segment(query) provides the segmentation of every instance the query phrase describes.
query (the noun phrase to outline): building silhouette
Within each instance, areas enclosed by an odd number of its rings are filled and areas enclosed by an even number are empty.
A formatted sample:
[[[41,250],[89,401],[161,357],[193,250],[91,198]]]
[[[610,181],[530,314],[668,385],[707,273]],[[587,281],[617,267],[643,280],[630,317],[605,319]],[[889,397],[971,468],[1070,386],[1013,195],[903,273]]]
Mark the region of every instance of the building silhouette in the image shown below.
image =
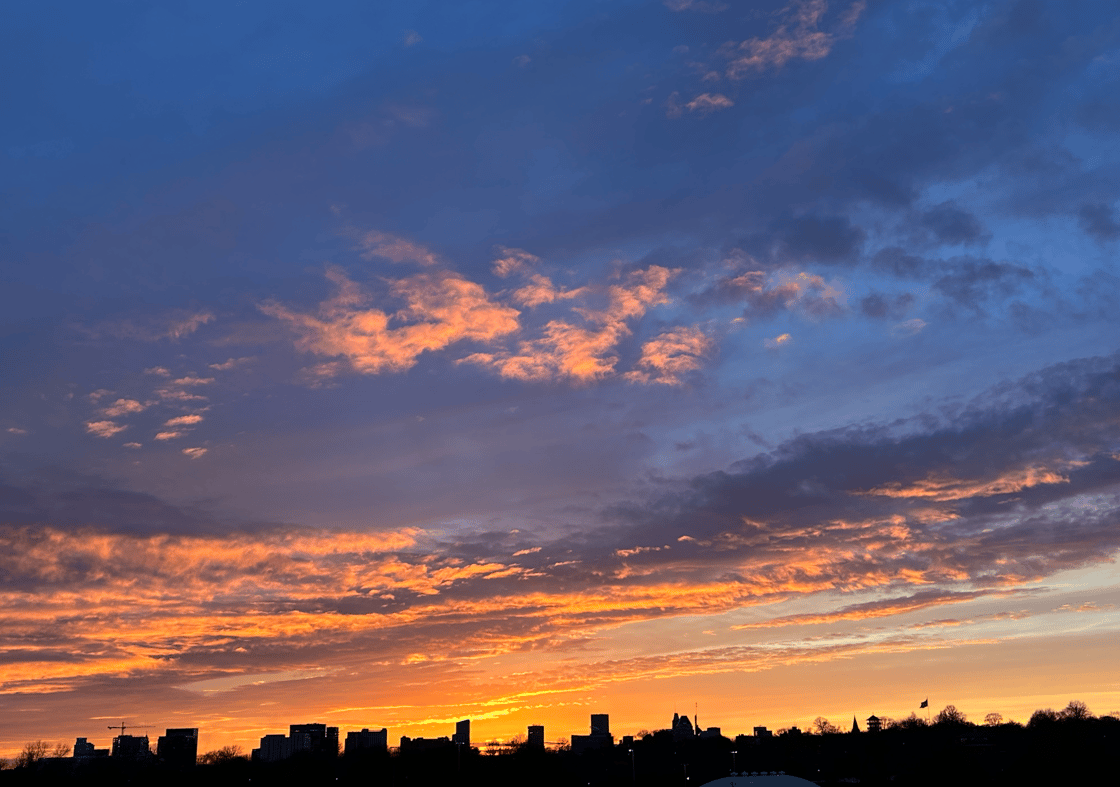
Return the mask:
[[[403,754],[407,753],[428,752],[450,749],[454,745],[449,737],[443,736],[436,738],[411,738],[408,736],[402,736],[400,740],[400,752]]]
[[[773,736],[773,733],[764,726],[757,726],[753,728],[753,733],[756,738],[769,738]]]
[[[526,743],[527,747],[534,749],[541,750],[545,749],[545,737],[543,725],[529,725],[528,728]]]
[[[881,719],[874,715],[872,715],[867,720],[867,731],[871,733],[878,732],[881,730]]]
[[[198,728],[168,728],[165,734],[157,739],[157,759],[166,764],[177,767],[189,767],[196,764],[198,751]]]
[[[351,731],[347,733],[345,741],[345,754],[350,755],[365,751],[373,751],[386,752],[388,747],[387,742],[387,729],[375,730],[364,728],[360,731]]]
[[[856,718],[853,714],[853,723],[851,733],[859,733],[860,731]]]
[[[261,738],[259,748],[253,749],[251,755],[253,760],[267,763],[283,761],[298,753],[310,751],[310,736],[303,734],[298,734],[294,736],[288,736],[281,734],[268,734]]]
[[[135,736],[122,734],[113,738],[111,756],[132,760],[142,760],[151,757],[150,745],[148,736]]]
[[[681,715],[674,713],[671,729],[674,741],[680,741],[692,739],[695,735],[695,729],[692,723],[686,715]]]
[[[337,756],[339,749],[339,727],[330,727],[320,723],[308,723],[304,724],[290,724],[290,736],[307,735],[309,740],[309,750],[314,754],[324,754],[330,756]]]
[[[73,757],[77,759],[85,759],[103,757],[108,757],[111,751],[107,748],[103,749],[98,749],[84,737],[77,738],[73,748]]]
[[[609,714],[591,714],[590,735],[572,735],[571,740],[571,748],[574,753],[579,753],[591,750],[613,747],[614,740],[609,730]]]
[[[470,747],[470,719],[458,721],[456,725],[456,730],[452,738],[452,742],[459,745]]]

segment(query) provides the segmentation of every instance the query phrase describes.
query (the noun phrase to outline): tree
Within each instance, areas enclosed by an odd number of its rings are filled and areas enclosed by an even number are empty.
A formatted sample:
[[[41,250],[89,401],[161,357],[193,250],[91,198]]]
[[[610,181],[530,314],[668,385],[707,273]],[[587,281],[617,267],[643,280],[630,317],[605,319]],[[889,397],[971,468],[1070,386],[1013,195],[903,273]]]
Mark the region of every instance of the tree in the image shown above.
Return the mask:
[[[198,756],[198,763],[205,765],[216,765],[243,759],[247,759],[240,746],[235,745],[231,745],[207,752]]]
[[[985,724],[988,726],[998,726],[1003,723],[1003,718],[1001,714],[997,712],[990,712],[985,717]]]
[[[26,768],[47,756],[51,747],[47,741],[37,740],[32,742],[28,742],[16,759],[15,764],[17,768]]]
[[[1058,720],[1059,714],[1051,709],[1037,709],[1032,715],[1028,723],[1028,727],[1035,728],[1049,724]]]
[[[70,745],[64,742],[57,742],[51,751],[50,757],[63,758],[70,756],[72,749]]]
[[[955,706],[950,704],[940,711],[934,719],[934,723],[938,725],[963,725],[967,723],[967,719],[964,713],[960,712]]]
[[[913,729],[927,726],[927,722],[926,719],[919,717],[912,711],[908,718],[906,718],[899,721],[894,725],[902,729]]]
[[[819,716],[809,725],[812,732],[819,735],[840,733],[842,731],[827,719]]]
[[[1059,714],[1060,718],[1064,720],[1085,720],[1094,718],[1084,702],[1077,700],[1073,700]]]

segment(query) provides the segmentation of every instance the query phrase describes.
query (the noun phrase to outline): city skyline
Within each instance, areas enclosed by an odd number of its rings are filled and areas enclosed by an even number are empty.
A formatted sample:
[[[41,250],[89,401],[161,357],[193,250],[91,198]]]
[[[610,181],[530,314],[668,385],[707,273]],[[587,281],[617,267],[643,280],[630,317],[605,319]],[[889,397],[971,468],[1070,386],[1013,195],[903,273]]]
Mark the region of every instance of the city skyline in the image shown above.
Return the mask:
[[[1120,152],[1116,147],[1120,15],[1106,5],[1037,0],[623,0],[428,2],[93,4],[62,1],[14,8],[0,33],[5,115],[0,141],[0,756],[13,757],[29,737],[69,741],[119,723],[200,730],[199,749],[254,743],[298,719],[426,737],[468,718],[474,740],[507,739],[533,726],[585,736],[587,715],[604,709],[627,735],[673,712],[733,731],[908,714],[921,702],[1018,719],[1077,698],[1099,715],[1120,709],[1114,652],[1120,629]]]

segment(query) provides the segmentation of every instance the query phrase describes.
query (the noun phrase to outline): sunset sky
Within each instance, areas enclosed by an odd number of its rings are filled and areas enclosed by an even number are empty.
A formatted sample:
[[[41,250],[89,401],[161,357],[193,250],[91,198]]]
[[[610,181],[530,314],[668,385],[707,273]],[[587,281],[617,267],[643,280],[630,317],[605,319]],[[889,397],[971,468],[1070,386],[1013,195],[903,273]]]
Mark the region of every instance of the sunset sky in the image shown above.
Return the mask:
[[[1120,268],[1120,15],[1107,2],[905,0],[574,0],[570,2],[224,2],[35,2],[6,7],[0,42],[0,757],[35,739],[111,743],[110,724],[202,728],[200,750],[255,742],[298,721],[389,729],[389,735],[450,735],[457,719],[472,718],[474,740],[506,739],[544,723],[549,742],[587,732],[590,712],[608,712],[616,736],[667,727],[676,711],[731,734],[869,715],[904,718],[928,697],[933,713],[951,702],[976,722],[991,710],[1024,722],[1033,710],[1083,700],[1096,715],[1120,709]]]

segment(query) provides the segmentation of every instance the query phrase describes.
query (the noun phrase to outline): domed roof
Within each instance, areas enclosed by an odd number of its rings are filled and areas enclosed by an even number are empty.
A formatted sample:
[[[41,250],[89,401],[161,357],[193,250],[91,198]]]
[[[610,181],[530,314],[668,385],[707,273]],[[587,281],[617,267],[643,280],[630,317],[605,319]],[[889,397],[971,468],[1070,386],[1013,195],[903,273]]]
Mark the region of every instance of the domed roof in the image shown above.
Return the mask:
[[[742,775],[725,777],[707,783],[701,787],[818,787],[815,783],[802,778],[782,773],[772,775],[766,772],[755,775],[745,771]]]

